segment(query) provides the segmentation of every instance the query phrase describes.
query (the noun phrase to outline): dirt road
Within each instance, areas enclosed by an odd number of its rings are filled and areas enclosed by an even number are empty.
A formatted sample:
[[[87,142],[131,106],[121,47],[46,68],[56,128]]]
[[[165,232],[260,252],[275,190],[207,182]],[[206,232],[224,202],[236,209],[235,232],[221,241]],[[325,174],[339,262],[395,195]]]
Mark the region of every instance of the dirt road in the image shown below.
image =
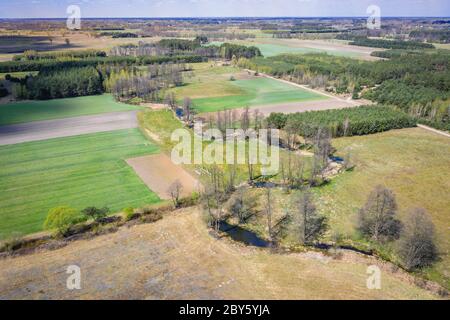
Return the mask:
[[[101,132],[124,129],[134,128],[138,127],[136,115],[136,111],[129,111],[86,116],[76,117],[54,120],[38,121],[20,124],[4,126],[0,126],[0,145],[16,144],[26,142],[43,140],[55,138],[72,136],[91,133]]]

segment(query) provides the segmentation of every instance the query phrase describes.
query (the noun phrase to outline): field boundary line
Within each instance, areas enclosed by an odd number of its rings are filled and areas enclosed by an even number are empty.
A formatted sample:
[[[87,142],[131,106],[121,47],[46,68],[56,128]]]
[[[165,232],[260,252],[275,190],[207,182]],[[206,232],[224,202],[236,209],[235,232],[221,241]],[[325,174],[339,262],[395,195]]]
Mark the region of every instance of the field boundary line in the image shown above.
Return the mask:
[[[446,137],[450,138],[450,134],[440,130],[432,128],[428,126],[420,124],[417,124],[417,126],[423,129],[436,133],[440,135],[446,136]]]
[[[351,104],[355,106],[361,106],[358,102],[351,100],[344,99],[315,89],[313,89],[307,86],[299,84],[286,80],[277,78],[264,73],[258,72],[261,76],[274,80],[287,84],[289,84],[308,91],[313,92],[317,94],[343,102],[346,102]],[[248,69],[244,69],[245,71],[252,72],[256,72],[256,71]]]

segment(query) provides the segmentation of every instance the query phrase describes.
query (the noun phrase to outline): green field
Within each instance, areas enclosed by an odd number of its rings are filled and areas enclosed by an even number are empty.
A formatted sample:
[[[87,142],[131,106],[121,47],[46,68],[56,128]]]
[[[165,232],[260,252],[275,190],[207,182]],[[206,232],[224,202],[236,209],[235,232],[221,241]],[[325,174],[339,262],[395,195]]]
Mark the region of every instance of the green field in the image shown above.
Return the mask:
[[[338,150],[337,155],[346,156],[350,151],[350,159],[356,164],[356,168],[351,172],[347,172],[335,179],[329,184],[319,189],[317,203],[320,210],[329,217],[332,229],[350,237],[355,236],[355,225],[357,212],[364,204],[370,191],[377,185],[381,184],[393,190],[396,196],[400,217],[405,217],[407,210],[413,207],[424,207],[430,215],[436,227],[437,241],[443,259],[425,273],[430,277],[450,288],[450,257],[447,253],[450,248],[450,221],[449,217],[450,199],[450,139],[418,128],[410,129],[392,130],[387,132],[363,136],[334,139],[333,144]]]
[[[14,232],[19,232],[25,234],[40,231],[44,220],[49,209],[61,205],[67,205],[81,210],[88,206],[108,206],[114,213],[128,206],[136,207],[158,202],[158,196],[149,190],[124,160],[130,158],[158,152],[158,147],[148,142],[138,129],[129,129],[33,142],[0,147],[0,217],[2,222],[0,226],[0,235],[4,237]]]
[[[39,101],[31,101],[17,102],[0,105],[0,125],[3,125],[36,121],[57,119],[80,116],[122,111],[136,110],[138,107],[121,103],[115,101],[112,95],[104,94],[104,95],[70,98]]]
[[[238,45],[254,46],[260,49],[261,53],[264,57],[269,57],[289,53],[303,54],[310,53],[326,53],[331,55],[357,58],[361,56],[358,53],[349,51],[314,48],[304,46],[299,42],[295,39],[286,40],[286,39],[271,39],[257,39],[250,41],[239,40],[231,41],[226,41],[226,42],[240,44]],[[208,45],[215,45],[219,46],[225,42],[216,41],[217,42],[212,42]]]
[[[231,66],[215,66],[208,63],[194,64],[194,76],[189,78],[185,77],[185,85],[172,89],[181,104],[184,97],[190,97],[197,112],[201,113],[208,112],[214,112],[219,110],[267,105],[280,103],[301,102],[305,101],[327,99],[327,97],[307,91],[292,85],[268,78],[257,77],[242,70]],[[235,81],[230,81],[231,77],[235,78]]]
[[[327,99],[326,97],[299,88],[291,85],[267,78],[256,78],[258,79],[232,81],[231,84],[241,90],[244,94],[230,96],[194,99],[193,101],[195,108],[198,112],[212,112],[225,109],[241,108],[247,106],[253,107],[254,106],[267,105],[279,103],[300,102],[305,101]]]

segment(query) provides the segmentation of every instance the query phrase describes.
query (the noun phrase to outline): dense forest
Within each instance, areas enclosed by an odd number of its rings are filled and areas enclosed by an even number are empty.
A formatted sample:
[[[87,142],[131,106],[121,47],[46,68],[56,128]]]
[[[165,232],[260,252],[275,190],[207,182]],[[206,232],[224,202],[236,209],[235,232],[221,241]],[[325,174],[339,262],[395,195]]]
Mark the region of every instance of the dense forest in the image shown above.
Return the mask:
[[[31,76],[27,77],[26,85],[16,84],[15,89],[16,97],[22,99],[52,99],[68,97],[82,96],[99,94],[103,92],[102,78],[99,72],[93,67],[85,67],[81,68],[69,68],[52,72],[40,72],[38,76]]]
[[[286,115],[288,114],[273,113],[268,117],[267,122],[269,127],[286,130],[300,135],[306,137],[313,137],[319,128],[327,128],[333,137],[363,135],[386,131],[392,129],[397,129],[416,126],[416,122],[413,118],[404,113],[385,106],[363,106],[355,108],[349,108],[336,110],[314,111]]]
[[[391,40],[376,39],[372,39],[364,37],[357,37],[348,44],[352,45],[370,47],[378,48],[393,49],[431,49],[435,48],[433,44],[419,42],[415,41]]]
[[[438,42],[441,43],[450,43],[450,30],[448,29],[437,30],[431,29],[427,29],[423,30],[414,30],[409,33],[409,38],[418,41]]]
[[[158,64],[170,62],[177,62],[196,63],[205,61],[204,57],[196,55],[181,55],[179,56],[142,56],[138,57],[130,56],[114,56],[80,59],[66,60],[52,59],[42,60],[20,61],[12,61],[0,62],[0,73],[25,72],[34,71],[53,70],[80,67],[117,64],[124,65],[143,65]]]
[[[446,50],[436,50],[424,52],[416,51],[411,52],[398,50],[389,52],[391,59],[372,62],[361,61],[343,57],[337,57],[324,54],[285,54],[269,58],[241,59],[237,62],[239,66],[266,73],[313,87],[320,87],[332,92],[353,94],[354,98],[362,97],[385,104],[394,106],[439,128],[449,127],[450,99],[450,52]]]

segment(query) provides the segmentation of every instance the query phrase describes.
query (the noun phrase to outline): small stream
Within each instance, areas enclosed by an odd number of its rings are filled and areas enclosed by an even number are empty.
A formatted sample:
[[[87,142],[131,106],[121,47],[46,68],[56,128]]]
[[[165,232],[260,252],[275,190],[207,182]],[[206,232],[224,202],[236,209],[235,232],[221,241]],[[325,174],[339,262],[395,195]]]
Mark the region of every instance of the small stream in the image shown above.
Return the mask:
[[[241,242],[248,245],[259,247],[270,247],[270,243],[268,241],[264,240],[259,237],[253,232],[244,229],[238,226],[231,225],[224,221],[219,223],[219,230],[228,234],[233,240]]]

